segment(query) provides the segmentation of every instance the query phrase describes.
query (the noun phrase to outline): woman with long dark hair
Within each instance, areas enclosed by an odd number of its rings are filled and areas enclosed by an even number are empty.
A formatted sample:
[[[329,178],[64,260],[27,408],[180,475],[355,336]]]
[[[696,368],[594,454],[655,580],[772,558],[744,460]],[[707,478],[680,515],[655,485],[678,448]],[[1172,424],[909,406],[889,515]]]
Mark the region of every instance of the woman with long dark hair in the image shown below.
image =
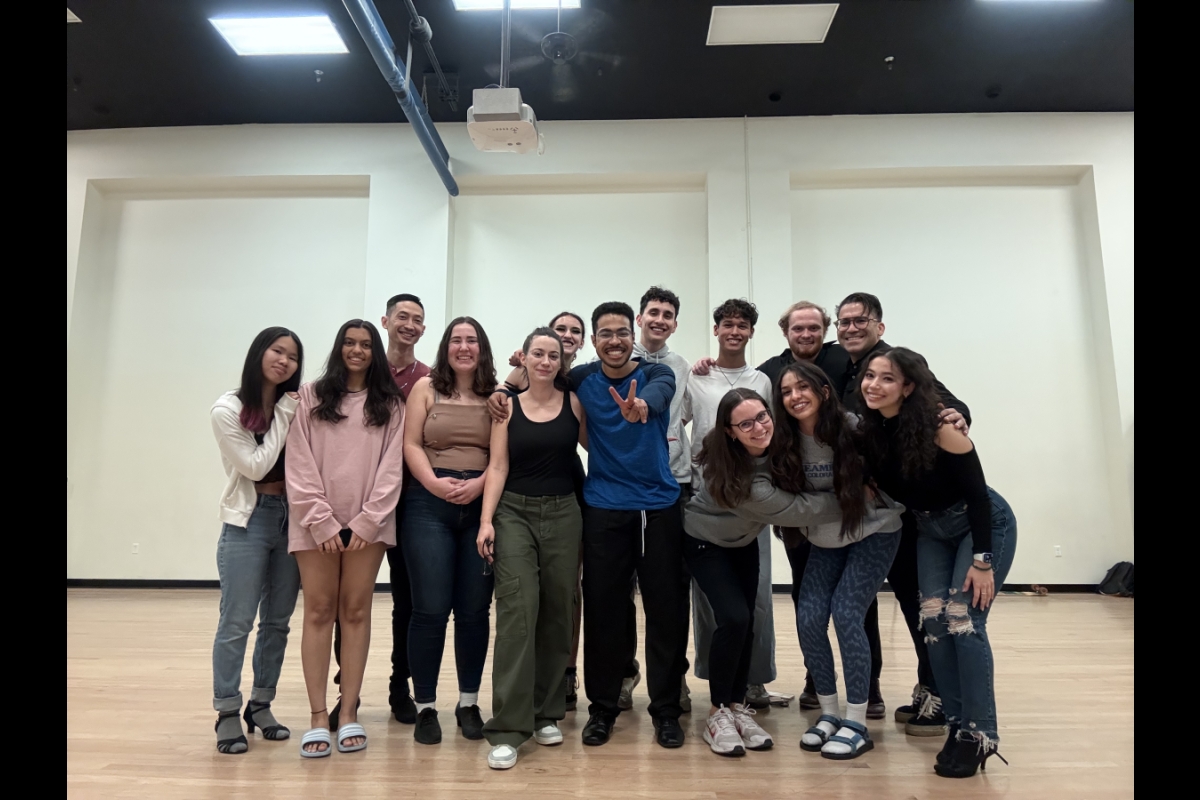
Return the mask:
[[[1012,564],[1017,544],[1017,524],[1009,504],[986,484],[980,460],[971,439],[950,425],[937,425],[938,397],[934,378],[923,356],[904,347],[871,357],[863,369],[862,392],[866,405],[862,428],[878,485],[911,509],[917,522],[918,577],[921,595],[921,615],[931,662],[950,732],[934,768],[943,777],[972,777],[998,749],[993,659],[986,628],[989,609]]]
[[[295,559],[288,553],[284,447],[297,406],[304,351],[298,335],[283,327],[269,327],[255,337],[246,356],[239,389],[220,396],[211,410],[211,422],[227,478],[218,513],[223,525],[216,553],[221,589],[220,617],[213,648],[214,708],[219,714],[216,726],[218,752],[233,754],[245,753],[249,746],[238,719],[242,704],[240,682],[248,638],[257,613],[259,620],[253,659],[254,686],[243,716],[251,734],[259,727],[266,740],[282,740],[291,736],[288,728],[278,723],[270,710],[285,654],[290,621],[300,585]]]
[[[765,524],[804,526],[839,521],[841,516],[836,498],[826,494],[796,495],[772,486],[768,455],[775,428],[766,400],[754,390],[736,387],[724,395],[718,404],[715,425],[705,437],[697,461],[704,478],[684,509],[684,556],[693,577],[712,608],[716,624],[709,651],[709,682],[711,706],[703,736],[715,754],[740,757],[747,750],[765,750],[773,746],[772,737],[753,720],[753,711],[745,703],[753,639],[753,624],[759,575],[759,534]]]
[[[551,328],[534,329],[522,346],[523,366],[530,382],[527,391],[513,398],[507,420],[492,424],[490,455],[477,542],[479,554],[494,565],[496,587],[497,622],[493,663],[493,715],[483,728],[491,747],[487,761],[493,769],[509,769],[517,763],[517,747],[531,737],[541,745],[558,745],[564,740],[558,723],[566,713],[566,688],[563,679],[570,655],[573,613],[581,552],[582,520],[573,473],[584,415],[577,396],[557,386],[563,358],[562,342]]]
[[[337,750],[344,753],[366,748],[366,733],[356,717],[370,640],[370,614],[375,582],[386,548],[396,545],[395,511],[401,488],[403,403],[387,364],[382,338],[372,323],[356,318],[341,326],[321,378],[301,388],[299,412],[288,438],[287,479],[290,506],[289,550],[296,554],[305,595],[302,661],[312,717],[310,730],[302,737],[301,755],[308,758],[329,756],[332,748],[326,696],[334,620],[341,625],[341,689],[343,701],[337,733]]]
[[[871,653],[863,622],[867,610],[885,580],[899,544],[903,507],[880,492],[874,502],[868,502],[864,489],[864,466],[853,438],[858,419],[844,411],[827,373],[809,362],[797,361],[783,369],[774,385],[772,398],[777,424],[770,451],[772,479],[779,488],[793,492],[823,492],[835,496],[841,513],[836,522],[808,526],[799,532],[812,544],[797,600],[797,627],[807,669],[813,678],[822,715],[802,737],[801,748],[835,760],[854,759],[874,746],[866,726],[871,676]],[[831,615],[838,638],[846,687],[846,712],[842,715],[836,684],[836,671],[827,629]]]
[[[439,744],[442,736],[434,703],[450,611],[455,617],[455,652],[459,689],[455,717],[465,739],[483,739],[483,722],[477,702],[490,633],[489,613],[493,581],[490,566],[480,555],[476,546],[491,436],[491,420],[485,403],[497,384],[491,346],[481,325],[473,317],[454,318],[443,333],[430,375],[416,382],[407,404],[408,421],[404,434],[407,463],[412,479],[404,508],[403,545],[412,585],[413,611],[409,637],[409,652],[417,717],[414,739],[421,744]]]

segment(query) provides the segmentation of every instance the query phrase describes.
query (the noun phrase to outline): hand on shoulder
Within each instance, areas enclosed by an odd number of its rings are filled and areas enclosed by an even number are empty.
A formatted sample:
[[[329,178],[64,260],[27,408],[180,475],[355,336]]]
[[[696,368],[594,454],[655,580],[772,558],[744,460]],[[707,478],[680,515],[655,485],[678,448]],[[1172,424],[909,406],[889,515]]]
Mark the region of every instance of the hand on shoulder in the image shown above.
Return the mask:
[[[967,436],[952,425],[942,425],[936,429],[936,442],[940,448],[954,454],[967,454],[974,448],[973,442]]]

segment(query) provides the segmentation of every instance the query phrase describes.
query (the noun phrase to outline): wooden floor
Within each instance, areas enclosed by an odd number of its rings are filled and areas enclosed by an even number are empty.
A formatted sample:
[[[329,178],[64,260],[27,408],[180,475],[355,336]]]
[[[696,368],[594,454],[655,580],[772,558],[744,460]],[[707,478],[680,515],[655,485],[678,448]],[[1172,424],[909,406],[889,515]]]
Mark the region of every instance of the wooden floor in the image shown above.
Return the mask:
[[[215,752],[211,700],[211,645],[217,617],[218,592],[205,590],[67,590],[68,795],[72,797],[252,797],[601,798],[925,798],[1127,798],[1133,796],[1133,601],[1084,595],[1002,596],[988,624],[995,654],[1002,749],[1011,767],[992,759],[987,774],[959,782],[935,777],[932,759],[943,740],[907,737],[891,717],[891,708],[907,701],[914,680],[915,657],[894,598],[881,595],[881,623],[885,660],[883,683],[889,720],[870,724],[877,749],[851,762],[833,762],[799,750],[797,741],[816,713],[775,708],[758,719],[776,737],[776,749],[734,760],[715,757],[700,738],[708,687],[691,677],[697,712],[683,718],[689,737],[682,750],[666,751],[653,743],[644,682],[637,690],[634,710],[621,715],[609,745],[585,749],[578,738],[586,713],[570,713],[562,726],[567,740],[561,747],[522,746],[519,765],[504,773],[486,768],[487,743],[462,740],[453,726],[454,682],[451,647],[444,662],[440,714],[446,740],[434,748],[413,743],[412,728],[390,720],[386,703],[390,642],[390,598],[376,594],[375,632],[360,717],[371,738],[367,752],[301,761],[296,750],[308,718],[299,655],[300,607],[294,619],[293,638],[274,710],[296,737],[285,743],[252,738],[248,754],[230,757]],[[778,691],[798,693],[804,673],[787,597],[776,597]],[[480,705],[490,709],[489,663]],[[252,684],[248,656],[243,691]]]

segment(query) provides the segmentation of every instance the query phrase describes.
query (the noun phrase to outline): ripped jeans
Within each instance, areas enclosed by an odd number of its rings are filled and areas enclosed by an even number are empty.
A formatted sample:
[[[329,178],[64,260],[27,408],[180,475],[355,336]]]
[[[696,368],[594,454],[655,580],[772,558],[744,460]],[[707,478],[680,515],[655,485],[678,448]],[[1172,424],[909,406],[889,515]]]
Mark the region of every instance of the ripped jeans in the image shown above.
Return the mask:
[[[988,612],[971,605],[971,596],[961,591],[973,559],[972,540],[964,502],[940,512],[913,512],[918,528],[917,556],[922,618],[930,660],[948,722],[960,725],[960,737],[998,741],[994,687],[994,663],[986,628]],[[992,508],[991,519],[994,582],[998,594],[1013,562],[1017,541],[1016,520],[1008,503],[989,487]]]

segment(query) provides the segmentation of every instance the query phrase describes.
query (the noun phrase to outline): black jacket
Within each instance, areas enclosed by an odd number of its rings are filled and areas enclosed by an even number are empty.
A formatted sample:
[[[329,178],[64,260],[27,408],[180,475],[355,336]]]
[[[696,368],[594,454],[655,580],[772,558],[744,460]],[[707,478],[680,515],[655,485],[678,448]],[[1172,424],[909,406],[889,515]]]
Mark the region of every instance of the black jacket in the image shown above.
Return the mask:
[[[846,382],[848,370],[852,366],[849,354],[836,342],[826,342],[813,362],[828,375],[839,397],[842,395]],[[773,386],[777,381],[782,370],[796,361],[791,349],[786,349],[779,355],[771,358],[759,365],[757,369],[769,377]]]
[[[881,340],[857,362],[851,362],[846,373],[845,387],[841,399],[847,410],[860,414],[865,410],[866,406],[862,399],[860,388],[861,380],[861,368],[867,364],[872,356],[886,352],[893,347]],[[935,388],[944,406],[958,410],[970,426],[971,416],[967,405],[954,396],[935,376]]]

